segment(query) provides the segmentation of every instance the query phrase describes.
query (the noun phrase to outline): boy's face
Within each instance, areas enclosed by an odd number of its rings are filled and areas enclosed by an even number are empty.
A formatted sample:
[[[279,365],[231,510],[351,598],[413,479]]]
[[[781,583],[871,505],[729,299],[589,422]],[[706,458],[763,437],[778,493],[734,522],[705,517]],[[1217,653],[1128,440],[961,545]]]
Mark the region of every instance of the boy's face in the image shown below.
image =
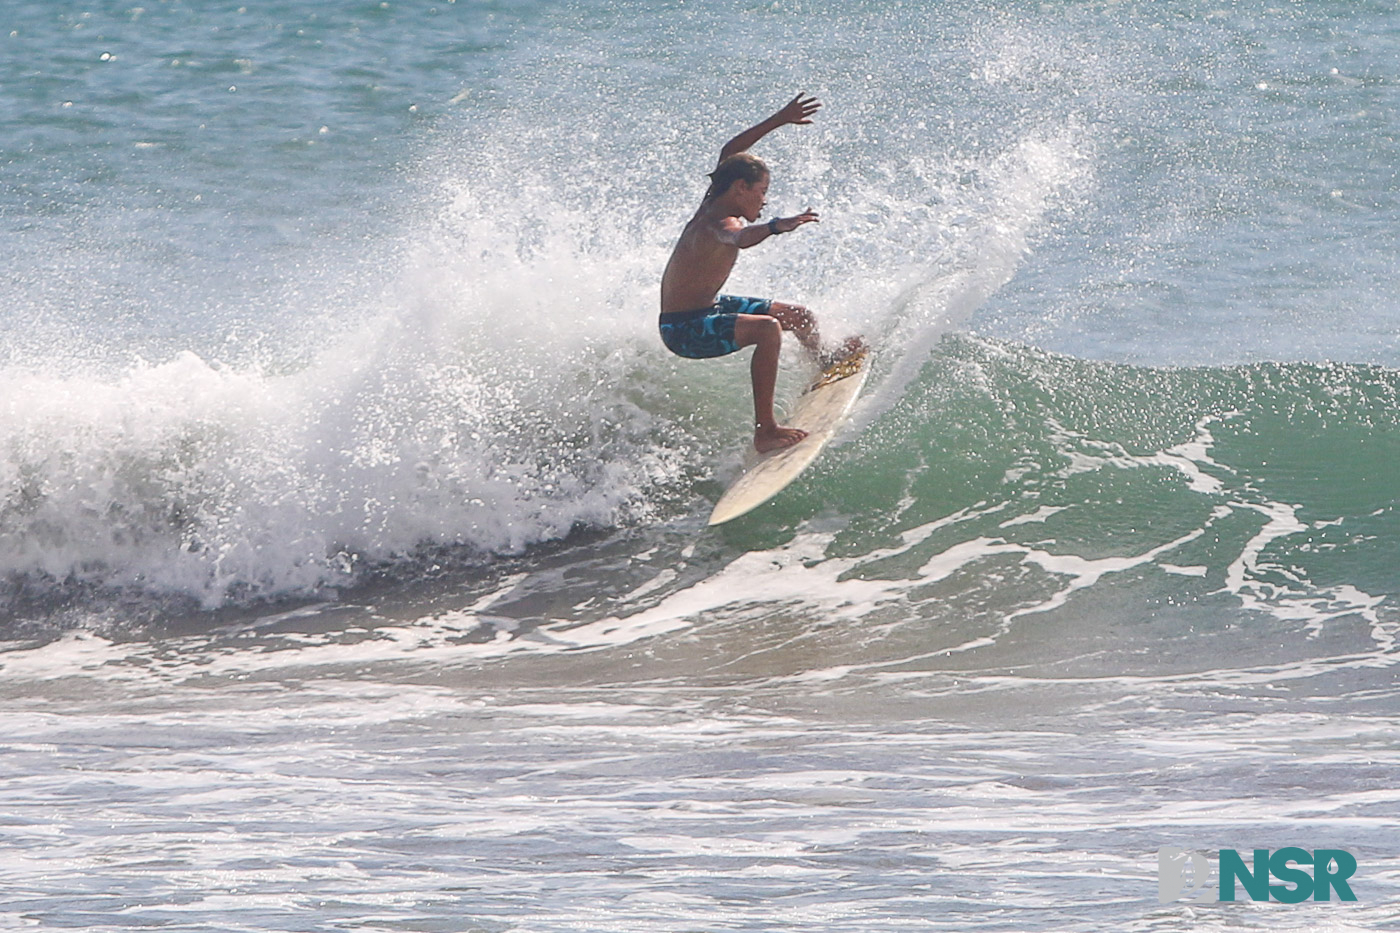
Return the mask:
[[[738,194],[737,202],[744,217],[751,222],[755,222],[766,204],[766,194],[769,187],[770,176],[766,175],[756,182],[752,183],[741,180],[736,181],[733,186]]]

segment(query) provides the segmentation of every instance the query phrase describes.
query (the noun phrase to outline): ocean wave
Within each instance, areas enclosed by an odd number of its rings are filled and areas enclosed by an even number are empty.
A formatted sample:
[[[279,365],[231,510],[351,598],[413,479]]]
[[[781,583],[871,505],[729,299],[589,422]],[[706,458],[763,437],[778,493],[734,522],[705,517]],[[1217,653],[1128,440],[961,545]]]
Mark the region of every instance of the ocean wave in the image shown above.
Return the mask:
[[[229,364],[187,350],[161,362],[95,371],[55,345],[0,372],[0,597],[8,601],[106,590],[185,598],[204,608],[326,593],[363,580],[368,569],[431,567],[445,547],[457,555],[510,555],[585,527],[614,528],[683,514],[746,441],[748,383],[742,358],[700,365],[666,355],[654,334],[655,282],[673,226],[654,215],[650,227],[587,210],[578,176],[513,186],[509,159],[483,156],[471,171],[425,179],[426,220],[404,231],[396,243],[363,246],[400,267],[383,294],[335,295],[341,312],[360,300],[370,308],[336,316],[310,295],[288,309],[287,339]],[[1051,134],[1038,127],[1007,150],[983,155],[974,183],[943,167],[909,173],[896,191],[825,173],[809,180],[841,210],[869,212],[851,223],[894,225],[931,245],[921,257],[891,248],[889,235],[849,237],[843,275],[820,274],[804,284],[829,333],[864,329],[894,364],[874,397],[892,405],[944,332],[966,319],[1013,271],[1045,213],[1082,170],[1084,143],[1068,125]],[[746,262],[746,274],[798,282],[793,254],[770,252]],[[593,197],[625,196],[627,182],[593,161],[576,174],[596,173]],[[912,187],[945,211],[897,212]],[[801,385],[806,363],[794,357],[785,364],[783,392]],[[479,143],[489,149],[512,135],[500,126]]]

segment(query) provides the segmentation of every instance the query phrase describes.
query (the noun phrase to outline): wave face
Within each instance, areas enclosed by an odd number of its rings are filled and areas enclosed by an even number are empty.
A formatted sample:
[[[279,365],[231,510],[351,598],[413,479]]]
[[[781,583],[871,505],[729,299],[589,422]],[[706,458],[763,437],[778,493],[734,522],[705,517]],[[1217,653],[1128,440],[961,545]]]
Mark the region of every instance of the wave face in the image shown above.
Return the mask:
[[[1001,614],[1051,609],[1085,588],[1114,588],[1113,577],[1136,594],[1144,616],[1195,603],[1202,615],[1241,619],[1256,611],[1315,626],[1344,616],[1376,621],[1376,608],[1400,589],[1400,578],[1389,555],[1400,535],[1395,507],[1400,481],[1389,466],[1398,452],[1396,400],[1400,372],[1378,366],[1262,363],[1227,367],[1156,369],[1076,360],[1021,346],[963,337],[948,340],[890,413],[852,444],[845,465],[829,467],[827,484],[812,491],[805,507],[827,498],[859,528],[880,526],[904,536],[937,526],[915,549],[900,548],[903,567],[938,552],[937,576],[1011,562],[1017,569],[990,604]],[[852,545],[858,553],[891,546],[877,537]]]

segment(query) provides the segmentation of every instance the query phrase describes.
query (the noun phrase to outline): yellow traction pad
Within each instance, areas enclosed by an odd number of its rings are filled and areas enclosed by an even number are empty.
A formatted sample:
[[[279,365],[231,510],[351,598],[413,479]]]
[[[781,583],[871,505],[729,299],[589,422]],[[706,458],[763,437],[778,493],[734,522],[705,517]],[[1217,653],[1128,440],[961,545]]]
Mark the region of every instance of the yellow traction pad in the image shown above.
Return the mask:
[[[834,383],[854,375],[860,371],[868,354],[868,348],[862,348],[832,363],[825,368],[815,382],[808,388],[809,392]]]

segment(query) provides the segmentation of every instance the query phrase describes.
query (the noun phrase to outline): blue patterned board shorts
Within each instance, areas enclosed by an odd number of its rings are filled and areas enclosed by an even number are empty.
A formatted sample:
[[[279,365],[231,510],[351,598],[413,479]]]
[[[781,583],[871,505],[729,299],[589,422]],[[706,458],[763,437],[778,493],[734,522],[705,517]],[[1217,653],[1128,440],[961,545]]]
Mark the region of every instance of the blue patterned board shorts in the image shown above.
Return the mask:
[[[769,314],[771,299],[765,299],[720,295],[713,306],[687,311],[661,313],[659,320],[659,328],[663,343],[675,354],[696,359],[723,356],[740,349],[733,337],[738,314]]]

